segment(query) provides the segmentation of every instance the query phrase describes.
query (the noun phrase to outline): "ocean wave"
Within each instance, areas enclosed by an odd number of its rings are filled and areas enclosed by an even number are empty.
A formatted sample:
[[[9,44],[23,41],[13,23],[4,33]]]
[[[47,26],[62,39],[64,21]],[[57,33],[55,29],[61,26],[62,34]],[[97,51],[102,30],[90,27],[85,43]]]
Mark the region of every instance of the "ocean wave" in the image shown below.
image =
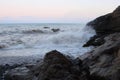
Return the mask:
[[[4,56],[10,57],[15,56],[13,57],[26,56],[34,56],[38,55],[40,56],[44,56],[45,53],[52,50],[57,50],[66,54],[67,55],[73,56],[75,57],[84,53],[92,49],[90,47],[86,48],[84,48],[82,47],[85,42],[92,36],[95,34],[95,31],[88,27],[85,27],[85,25],[75,24],[77,25],[59,25],[55,24],[57,25],[46,25],[49,27],[45,28],[44,29],[44,25],[42,26],[37,25],[32,25],[32,27],[28,26],[28,24],[25,28],[25,25],[18,25],[22,27],[14,27],[16,26],[9,28],[11,27],[1,27],[0,25],[0,28],[3,28],[3,30],[0,30],[0,34],[1,33],[4,35],[0,35],[0,53],[1,57],[6,57]]]

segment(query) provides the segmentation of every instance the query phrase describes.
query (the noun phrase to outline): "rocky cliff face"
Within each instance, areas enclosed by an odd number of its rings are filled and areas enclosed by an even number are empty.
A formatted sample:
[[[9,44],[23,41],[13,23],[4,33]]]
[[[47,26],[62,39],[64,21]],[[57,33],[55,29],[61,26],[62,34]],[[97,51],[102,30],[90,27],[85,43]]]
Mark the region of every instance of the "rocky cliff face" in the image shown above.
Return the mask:
[[[90,26],[95,29],[95,30],[97,34],[98,35],[93,36],[84,46],[84,47],[89,46],[95,46],[95,47],[92,52],[87,53],[87,55],[83,60],[86,64],[90,66],[90,71],[91,75],[94,75],[95,74],[99,76],[103,77],[107,80],[120,80],[120,5],[116,10],[111,13],[108,14],[97,18],[94,20],[88,23],[88,26]],[[84,55],[86,55],[85,53]]]

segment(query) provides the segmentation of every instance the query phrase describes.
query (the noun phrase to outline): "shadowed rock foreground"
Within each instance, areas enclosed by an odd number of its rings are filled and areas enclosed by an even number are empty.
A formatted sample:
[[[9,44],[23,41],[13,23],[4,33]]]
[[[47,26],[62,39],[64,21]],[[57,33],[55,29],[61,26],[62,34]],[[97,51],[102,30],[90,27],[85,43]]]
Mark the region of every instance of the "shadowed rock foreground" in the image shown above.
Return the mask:
[[[89,67],[85,65],[83,65],[82,61],[79,59],[78,58],[73,60],[72,59],[68,57],[68,58],[64,56],[64,55],[59,52],[55,50],[53,51],[52,51],[46,54],[44,58],[43,62],[41,62],[31,67],[29,66],[25,67],[27,66],[18,67],[14,69],[10,70],[6,73],[6,79],[4,80],[89,80],[90,76]]]

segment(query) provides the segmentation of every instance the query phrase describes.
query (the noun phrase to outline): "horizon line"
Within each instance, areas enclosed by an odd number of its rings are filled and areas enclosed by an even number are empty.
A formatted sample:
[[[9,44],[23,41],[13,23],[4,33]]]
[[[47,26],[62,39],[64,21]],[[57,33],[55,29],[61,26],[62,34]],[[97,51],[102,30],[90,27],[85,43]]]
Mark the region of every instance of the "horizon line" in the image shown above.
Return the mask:
[[[86,22],[72,22],[74,23],[68,22],[63,22],[65,23],[61,22],[52,22],[46,23],[48,22],[38,22],[40,23],[36,22],[25,22],[15,23],[11,22],[8,22],[4,23],[0,23],[1,24],[81,24]]]

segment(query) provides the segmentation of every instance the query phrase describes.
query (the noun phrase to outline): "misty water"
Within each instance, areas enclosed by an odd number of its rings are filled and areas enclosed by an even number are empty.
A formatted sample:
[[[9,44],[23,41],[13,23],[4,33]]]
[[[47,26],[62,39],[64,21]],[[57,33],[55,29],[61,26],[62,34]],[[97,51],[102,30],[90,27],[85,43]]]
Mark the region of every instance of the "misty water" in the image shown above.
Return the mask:
[[[92,29],[86,26],[84,25],[86,24],[0,24],[0,60],[0,64],[19,64],[24,62],[25,63],[30,63],[43,58],[45,54],[46,53],[52,50],[57,50],[65,54],[73,57],[77,57],[85,53],[86,52],[90,51],[92,47],[82,48],[84,47],[82,47],[85,42],[89,40],[89,38],[95,34],[95,31]]]

